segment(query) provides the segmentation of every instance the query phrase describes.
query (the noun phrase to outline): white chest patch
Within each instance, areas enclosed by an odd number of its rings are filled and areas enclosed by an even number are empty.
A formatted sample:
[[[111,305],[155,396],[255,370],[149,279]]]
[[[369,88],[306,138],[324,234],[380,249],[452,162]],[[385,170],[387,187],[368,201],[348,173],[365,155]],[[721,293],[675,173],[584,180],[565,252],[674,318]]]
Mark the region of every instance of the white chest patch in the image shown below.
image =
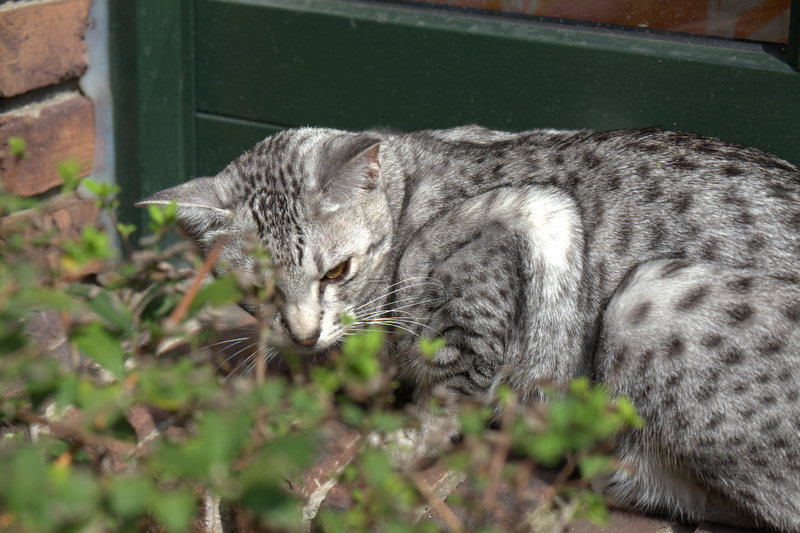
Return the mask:
[[[534,249],[548,268],[558,271],[568,270],[571,266],[569,262],[571,256],[570,251],[579,246],[581,233],[581,224],[579,215],[573,201],[567,196],[559,192],[537,189],[521,190],[504,190],[497,193],[483,196],[474,200],[468,209],[472,215],[479,216],[485,220],[495,218],[507,221],[527,234]]]

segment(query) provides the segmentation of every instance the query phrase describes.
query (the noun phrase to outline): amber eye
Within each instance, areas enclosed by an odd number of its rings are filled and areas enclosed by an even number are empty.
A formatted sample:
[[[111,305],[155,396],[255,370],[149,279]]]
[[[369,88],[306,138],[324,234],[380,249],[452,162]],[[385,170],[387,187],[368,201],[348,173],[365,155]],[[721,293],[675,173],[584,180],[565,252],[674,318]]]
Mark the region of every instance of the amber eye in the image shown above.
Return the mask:
[[[323,280],[336,280],[342,278],[347,272],[349,265],[349,259],[326,271],[323,276]]]

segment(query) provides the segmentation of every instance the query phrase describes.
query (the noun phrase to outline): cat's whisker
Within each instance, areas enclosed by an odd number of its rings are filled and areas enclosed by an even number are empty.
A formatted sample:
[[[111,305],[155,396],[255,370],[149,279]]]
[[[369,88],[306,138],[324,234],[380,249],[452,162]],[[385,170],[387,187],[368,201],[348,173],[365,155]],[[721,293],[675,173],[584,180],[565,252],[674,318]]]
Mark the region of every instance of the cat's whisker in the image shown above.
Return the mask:
[[[387,325],[388,326],[405,331],[412,335],[419,336],[419,334],[410,328],[403,325],[391,322],[375,322],[375,324]]]
[[[240,349],[236,352],[230,356],[226,356],[220,364],[215,368],[218,370],[224,365],[229,362],[233,359],[237,357],[240,353],[257,345],[258,344],[254,342]]]
[[[243,336],[238,338],[228,339],[224,340],[207,345],[204,346],[200,349],[205,349],[214,347],[226,344],[234,344],[246,340],[250,338],[250,336]]]
[[[423,299],[411,298],[405,298],[396,302],[390,302],[377,306],[360,310],[359,316],[375,314],[388,313],[395,311],[401,311],[410,308],[419,307],[437,301],[437,299],[427,298]],[[399,303],[402,305],[397,305]]]
[[[374,324],[378,323],[389,322],[389,321],[403,324],[420,326],[421,327],[431,329],[427,324],[417,317],[379,317],[373,319],[368,322],[370,324]]]
[[[385,316],[394,316],[396,312],[396,314],[402,316],[409,316],[413,317],[414,313],[410,310],[413,306],[405,306],[405,308],[395,309],[376,310],[360,315],[361,319],[367,320],[370,318]],[[423,316],[418,318],[423,319]]]
[[[233,377],[243,377],[245,374],[241,371],[242,367],[246,367],[254,357],[255,353],[252,353],[245,358],[236,365],[222,380],[226,382]]]
[[[353,312],[356,312],[362,309],[375,302],[386,298],[401,291],[426,285],[427,284],[431,284],[438,285],[435,283],[428,281],[422,281],[420,282],[410,283],[409,285],[401,287],[397,287],[383,294],[368,301],[353,309]]]
[[[250,338],[249,336],[246,336],[233,339],[229,339],[206,345],[204,345],[186,354],[187,357],[191,357],[196,355],[206,350],[225,344],[230,344],[228,347],[233,346]]]
[[[382,310],[387,310],[387,311],[404,309],[410,307],[420,306],[428,303],[432,303],[439,300],[432,298],[418,299],[416,298],[409,297],[391,302],[387,302],[379,306],[369,309],[360,311],[367,312]],[[398,303],[404,305],[397,305]]]
[[[240,377],[245,377],[250,374],[258,363],[258,350],[249,355],[225,378],[226,380],[233,375]],[[264,356],[265,360],[265,366],[269,364],[279,352],[278,349],[268,346],[265,350]],[[240,370],[243,366],[244,370]]]
[[[385,325],[404,330],[417,336],[420,334],[410,329],[414,326],[427,329],[432,330],[428,325],[421,322],[413,321],[415,320],[401,319],[383,318],[381,319],[377,319],[370,321],[370,325],[374,324]]]
[[[388,316],[386,317],[373,317],[367,321],[368,324],[385,323],[391,322],[403,324],[409,326],[416,326],[427,329],[432,329],[418,317],[396,317]]]
[[[434,301],[434,300],[425,300],[397,307],[392,307],[384,309],[378,308],[365,312],[362,316],[378,316],[389,313],[394,313],[399,312],[408,313],[407,309],[417,307],[423,304]]]

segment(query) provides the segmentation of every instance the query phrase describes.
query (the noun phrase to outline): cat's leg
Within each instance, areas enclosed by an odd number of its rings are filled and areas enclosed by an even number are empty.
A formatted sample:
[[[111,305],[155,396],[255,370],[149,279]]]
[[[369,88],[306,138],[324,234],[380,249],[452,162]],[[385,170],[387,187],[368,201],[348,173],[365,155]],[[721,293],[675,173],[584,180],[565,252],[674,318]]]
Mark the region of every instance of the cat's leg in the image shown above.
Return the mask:
[[[418,326],[405,333],[398,332],[396,348],[391,350],[395,364],[404,379],[415,385],[422,416],[423,433],[426,441],[440,441],[455,432],[456,426],[449,422],[447,409],[442,417],[437,409],[426,409],[431,400],[447,406],[459,398],[491,403],[498,383],[508,383],[522,395],[535,396],[535,386],[542,380],[563,380],[589,370],[580,366],[582,337],[570,323],[576,313],[579,274],[565,266],[561,268],[546,264],[526,234],[508,229],[504,224],[483,222],[464,238],[452,233],[439,235],[437,246],[428,244],[407,255],[406,264],[411,264],[408,276],[420,271],[427,272],[424,283],[408,284],[409,289],[398,293],[398,317],[411,317]],[[434,354],[421,353],[417,337],[442,338],[445,345]],[[571,358],[564,354],[579,354]]]
[[[765,277],[758,272],[671,260],[642,264],[623,281],[604,314],[596,361],[598,375],[615,392],[629,396],[647,422],[645,428],[620,436],[618,454],[623,467],[609,479],[605,488],[612,498],[633,506],[691,520],[713,520],[743,525],[755,523],[785,530],[800,530],[800,328],[800,290],[795,283]]]

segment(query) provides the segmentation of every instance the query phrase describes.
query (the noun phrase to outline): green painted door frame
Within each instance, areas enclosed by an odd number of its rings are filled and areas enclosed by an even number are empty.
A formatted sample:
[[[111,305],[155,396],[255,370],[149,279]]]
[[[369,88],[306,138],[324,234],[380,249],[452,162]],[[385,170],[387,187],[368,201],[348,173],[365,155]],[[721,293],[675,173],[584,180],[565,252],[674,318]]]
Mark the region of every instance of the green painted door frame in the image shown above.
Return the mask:
[[[122,218],[136,222],[142,221],[130,206],[135,199],[194,176],[212,174],[258,140],[281,128],[310,124],[353,129],[375,127],[411,129],[474,123],[509,130],[543,127],[604,129],[649,126],[698,132],[762,148],[800,165],[800,75],[791,65],[798,65],[800,1],[793,2],[789,47],[697,37],[594,28],[376,2],[337,0],[112,0],[112,80],[115,102],[117,175],[124,192]]]

